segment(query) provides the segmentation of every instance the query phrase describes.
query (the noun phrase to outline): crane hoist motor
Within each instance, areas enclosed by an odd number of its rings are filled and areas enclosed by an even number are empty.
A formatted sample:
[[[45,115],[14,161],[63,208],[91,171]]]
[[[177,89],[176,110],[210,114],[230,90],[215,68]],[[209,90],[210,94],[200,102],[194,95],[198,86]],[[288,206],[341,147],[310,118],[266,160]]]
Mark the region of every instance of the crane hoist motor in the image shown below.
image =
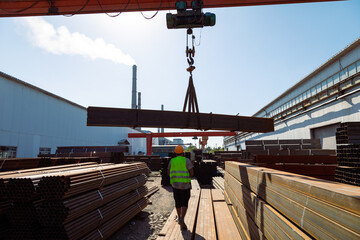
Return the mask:
[[[191,2],[191,10],[187,10],[187,1],[177,1],[175,4],[177,10],[177,14],[168,13],[166,14],[167,28],[169,29],[188,28],[186,29],[193,28],[201,28],[205,26],[214,26],[216,21],[216,17],[214,13],[208,13],[210,12],[202,13],[203,1],[196,0]]]

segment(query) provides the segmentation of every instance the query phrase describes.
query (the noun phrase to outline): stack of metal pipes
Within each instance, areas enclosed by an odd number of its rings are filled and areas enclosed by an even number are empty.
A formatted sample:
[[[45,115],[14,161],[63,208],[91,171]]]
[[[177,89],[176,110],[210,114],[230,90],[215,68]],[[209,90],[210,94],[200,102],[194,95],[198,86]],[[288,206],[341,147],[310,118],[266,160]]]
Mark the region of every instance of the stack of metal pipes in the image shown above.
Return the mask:
[[[145,186],[149,170],[145,163],[119,164],[101,164],[85,163],[64,166],[60,166],[29,170],[19,173],[0,174],[0,187],[5,186],[0,191],[5,191],[7,197],[12,205],[6,214],[15,230],[10,237],[17,239],[76,239],[107,238],[148,205],[146,197],[148,190]],[[22,225],[26,224],[29,228],[20,228],[20,221]]]

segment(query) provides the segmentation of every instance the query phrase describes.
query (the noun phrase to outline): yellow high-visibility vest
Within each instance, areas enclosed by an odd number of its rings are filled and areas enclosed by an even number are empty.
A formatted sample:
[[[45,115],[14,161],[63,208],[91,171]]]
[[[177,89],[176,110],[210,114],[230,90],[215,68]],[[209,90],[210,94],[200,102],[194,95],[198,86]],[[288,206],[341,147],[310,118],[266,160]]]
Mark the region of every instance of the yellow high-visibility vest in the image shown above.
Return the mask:
[[[191,181],[190,174],[187,168],[186,167],[186,158],[182,156],[178,156],[176,157],[171,159],[170,176],[170,184],[175,183],[173,182],[190,183]]]

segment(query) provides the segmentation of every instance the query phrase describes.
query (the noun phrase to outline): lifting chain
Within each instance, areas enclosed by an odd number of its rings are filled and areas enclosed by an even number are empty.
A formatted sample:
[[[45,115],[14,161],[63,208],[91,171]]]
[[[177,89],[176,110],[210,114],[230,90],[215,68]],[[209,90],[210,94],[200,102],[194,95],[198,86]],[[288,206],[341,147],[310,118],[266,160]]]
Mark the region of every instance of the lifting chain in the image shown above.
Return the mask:
[[[198,125],[198,129],[201,129],[200,115],[195,89],[193,82],[192,72],[195,70],[194,61],[195,51],[195,47],[194,45],[195,41],[195,37],[191,28],[190,27],[187,31],[186,44],[186,55],[189,66],[186,70],[190,73],[189,82],[184,104],[183,111],[184,113],[186,110],[186,108],[188,108],[188,112],[189,114],[192,112],[197,114]],[[191,35],[191,47],[189,47],[189,35]],[[187,124],[189,124],[190,120],[190,114],[188,118]]]
[[[189,66],[187,69],[187,70],[190,74],[191,77],[192,75],[192,71],[195,70],[195,66],[193,66],[194,62],[195,50],[194,41],[195,43],[195,36],[193,35],[193,31],[190,27],[187,31],[186,40],[186,53],[187,61],[189,65]],[[189,45],[189,40],[188,38],[190,34],[191,36],[191,48],[189,48],[188,43]]]

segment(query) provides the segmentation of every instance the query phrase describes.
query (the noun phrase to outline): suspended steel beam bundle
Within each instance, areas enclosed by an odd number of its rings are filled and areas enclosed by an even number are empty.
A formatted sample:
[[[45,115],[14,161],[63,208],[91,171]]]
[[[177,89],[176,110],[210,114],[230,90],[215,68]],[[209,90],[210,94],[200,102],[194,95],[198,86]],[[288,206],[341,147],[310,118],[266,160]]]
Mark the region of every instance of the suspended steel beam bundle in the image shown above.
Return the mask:
[[[163,1],[161,0],[91,0],[86,1],[80,0],[74,0],[70,1],[66,0],[50,0],[20,0],[14,1],[4,0],[0,0],[0,17],[29,16],[65,15],[70,15],[77,14],[122,12],[145,11],[172,10],[176,10],[175,4],[176,0]],[[206,8],[229,7],[248,6],[278,4],[301,3],[335,1],[337,0],[253,0],[203,0],[203,7]],[[188,4],[188,8],[190,8],[191,4]]]
[[[171,111],[166,111],[130,109],[112,108],[92,107],[88,107],[87,126],[94,126],[141,127],[164,128],[180,128],[210,130],[225,130],[232,131],[255,132],[269,132],[274,131],[274,126],[273,119],[267,118],[248,117],[227,115],[199,113],[191,113]]]
[[[75,170],[57,174],[51,173],[43,175],[41,180],[38,185],[37,191],[41,198],[51,200],[49,199],[56,200],[66,198],[111,184],[122,180],[136,176],[143,173],[148,173],[149,170],[145,163],[135,163],[131,164],[117,164],[79,170]]]
[[[121,196],[144,185],[147,179],[147,178],[143,173],[141,175],[131,178],[106,186],[99,190],[93,190],[83,194],[79,195],[60,201],[44,201],[41,205],[38,210],[40,223],[44,226],[59,225],[66,224],[83,215],[103,205],[108,203]]]

